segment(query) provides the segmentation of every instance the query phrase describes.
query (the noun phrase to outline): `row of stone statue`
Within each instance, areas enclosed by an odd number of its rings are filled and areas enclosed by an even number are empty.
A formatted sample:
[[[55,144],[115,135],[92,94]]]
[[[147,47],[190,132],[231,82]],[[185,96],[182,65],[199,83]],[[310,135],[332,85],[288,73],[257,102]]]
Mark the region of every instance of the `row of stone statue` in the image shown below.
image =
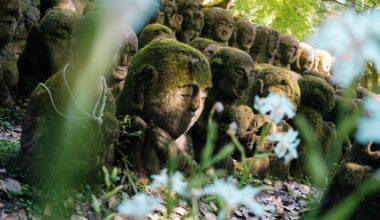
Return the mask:
[[[333,86],[329,80],[329,72],[334,61],[329,53],[313,49],[290,36],[281,36],[274,30],[264,27],[257,27],[249,22],[233,17],[227,10],[216,8],[202,8],[199,1],[163,1],[162,7],[150,24],[141,31],[138,38],[131,28],[126,28],[124,41],[118,58],[107,81],[113,95],[104,91],[104,84],[99,85],[99,79],[103,73],[96,73],[87,80],[94,90],[84,92],[91,94],[89,100],[94,108],[83,109],[87,112],[99,112],[98,117],[90,116],[86,119],[79,119],[84,110],[75,104],[76,94],[69,89],[77,86],[78,72],[91,49],[83,49],[83,42],[90,41],[86,27],[91,26],[96,19],[96,7],[87,8],[88,13],[81,18],[72,11],[56,7],[47,11],[39,23],[32,29],[18,63],[20,74],[20,89],[27,97],[33,89],[23,127],[21,143],[22,149],[16,161],[30,183],[37,185],[51,177],[60,183],[65,182],[70,175],[78,179],[90,180],[95,177],[94,173],[103,165],[120,162],[126,156],[136,174],[146,175],[159,172],[165,165],[172,150],[177,154],[180,168],[186,171],[197,164],[207,136],[207,119],[216,101],[224,105],[224,112],[214,114],[220,128],[215,151],[229,142],[230,138],[226,133],[231,122],[237,122],[237,137],[244,147],[254,174],[260,176],[268,174],[284,177],[290,173],[295,176],[305,175],[305,146],[303,142],[299,147],[299,159],[288,165],[278,158],[249,158],[256,153],[272,152],[274,145],[269,143],[260,144],[260,132],[269,124],[278,131],[285,132],[293,125],[292,120],[285,119],[277,127],[266,117],[261,117],[252,107],[254,96],[264,97],[271,93],[286,95],[294,105],[299,115],[305,115],[314,131],[324,156],[329,151],[335,138],[335,127],[338,108],[336,104],[341,98],[341,91]],[[378,168],[378,157],[365,155],[378,155],[369,146],[367,151],[361,151],[362,147],[350,140],[346,152],[356,165],[343,164],[342,173],[363,171],[370,172]],[[130,121],[120,137],[116,116],[124,117],[130,115]],[[239,160],[238,153],[220,162],[218,166],[233,170],[233,158]],[[352,109],[356,108],[367,91],[358,88],[356,98],[352,103]],[[104,110],[94,104],[102,101],[98,97],[104,97]],[[66,152],[65,146],[77,146],[72,151]],[[70,103],[75,108],[65,112]],[[46,80],[45,87],[36,85]],[[67,120],[74,122],[67,128]],[[115,151],[115,141],[120,143]],[[344,180],[339,184],[352,183]]]

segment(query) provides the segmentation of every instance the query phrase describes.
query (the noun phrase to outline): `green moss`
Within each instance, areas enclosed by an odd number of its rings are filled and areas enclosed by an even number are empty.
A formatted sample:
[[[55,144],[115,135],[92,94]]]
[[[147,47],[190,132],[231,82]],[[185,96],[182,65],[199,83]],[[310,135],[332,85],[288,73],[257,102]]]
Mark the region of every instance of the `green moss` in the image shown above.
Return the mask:
[[[148,88],[154,91],[167,91],[171,89],[197,83],[204,89],[212,87],[211,73],[207,58],[201,53],[195,49],[187,45],[171,39],[160,39],[152,42],[142,49],[135,55],[130,67],[128,75],[125,81],[125,85],[119,99],[118,107],[122,115],[127,110],[132,112],[136,110],[132,106],[132,94],[137,89],[139,77],[143,74],[143,68],[152,67],[157,71],[158,77],[156,84],[153,88]]]
[[[202,52],[203,52],[203,50],[207,48],[209,46],[213,44],[217,44],[218,43],[210,39],[204,38],[197,38],[193,40],[192,40],[189,45],[193,47]]]
[[[7,165],[9,161],[13,160],[17,155],[20,149],[20,144],[16,142],[8,140],[0,140],[0,166],[3,167]]]
[[[3,68],[0,70],[2,73],[3,81],[10,89],[17,86],[19,78],[19,74],[17,69],[17,65],[16,62],[12,61],[3,61],[5,62],[0,62],[0,66]]]
[[[223,47],[217,50],[216,50],[212,57],[212,60],[210,64],[212,69],[220,65],[218,62],[221,61],[223,67],[224,66],[234,66],[239,63],[243,62],[244,59],[245,63],[252,63],[253,66],[254,64],[252,58],[245,52],[239,49],[231,47]]]
[[[332,87],[324,80],[320,78],[313,76],[309,75],[305,75],[300,79],[298,81],[301,91],[301,104],[312,107],[316,109],[322,113],[326,113],[331,111],[334,107],[335,103],[334,91]]]
[[[150,24],[146,26],[145,27],[142,31],[139,37],[139,48],[143,48],[144,47],[149,43],[155,39],[163,39],[165,38],[176,39],[174,32],[169,28],[167,26],[156,23],[152,24]]]
[[[256,66],[257,75],[256,76],[256,81],[254,86],[255,94],[261,96],[266,96],[270,93],[285,94],[295,106],[296,110],[300,103],[301,93],[300,88],[295,77],[293,72],[287,70],[282,68],[267,64],[261,64]],[[259,83],[263,83],[264,87],[262,92]]]

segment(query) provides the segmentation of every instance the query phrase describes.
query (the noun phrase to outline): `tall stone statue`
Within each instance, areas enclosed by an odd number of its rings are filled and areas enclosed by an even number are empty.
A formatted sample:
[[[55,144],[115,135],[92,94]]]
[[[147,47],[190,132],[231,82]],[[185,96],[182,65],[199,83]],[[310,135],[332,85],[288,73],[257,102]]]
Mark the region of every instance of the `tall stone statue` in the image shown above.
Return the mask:
[[[228,46],[228,42],[232,35],[234,28],[234,18],[232,14],[226,10],[221,9],[223,10],[219,10],[215,13],[214,22],[212,28],[211,35],[211,39],[217,42],[222,46]]]
[[[278,43],[279,33],[276,31],[272,29],[262,26],[258,26],[256,32],[256,37],[253,46],[251,47],[250,54],[254,61],[254,62],[258,64],[263,63],[273,64],[274,62],[276,52],[277,54],[278,47]]]
[[[124,116],[128,115],[132,117],[132,125],[127,132],[141,132],[141,137],[130,137],[126,145],[119,148],[128,158],[133,170],[142,175],[148,175],[159,172],[168,162],[169,153],[176,155],[182,170],[189,170],[189,166],[193,166],[195,162],[191,159],[193,152],[192,140],[187,132],[198,119],[203,109],[207,93],[212,84],[210,68],[205,56],[195,49],[171,39],[160,39],[152,42],[139,51],[135,56],[130,67],[123,91],[118,100],[118,116]]]
[[[198,0],[180,0],[178,3],[178,11],[179,13],[183,18],[181,29],[183,29],[181,31],[177,33],[177,39],[182,42],[184,43],[188,43],[192,41],[194,39],[200,36],[202,30],[204,25],[204,15],[202,11],[202,5],[200,1]]]
[[[25,176],[25,181],[34,186],[41,188],[46,185],[51,187],[60,186],[75,186],[83,181],[90,182],[97,180],[101,167],[112,162],[114,148],[114,144],[119,135],[118,122],[115,116],[116,110],[115,100],[107,87],[105,80],[102,76],[104,72],[98,70],[104,67],[99,67],[89,74],[83,70],[88,69],[88,64],[92,52],[93,44],[98,38],[98,14],[90,14],[79,20],[74,28],[71,39],[72,58],[69,63],[61,70],[35,89],[30,98],[25,119],[22,125],[21,144],[21,150],[13,167],[20,168]],[[80,101],[80,97],[86,94],[86,104]]]

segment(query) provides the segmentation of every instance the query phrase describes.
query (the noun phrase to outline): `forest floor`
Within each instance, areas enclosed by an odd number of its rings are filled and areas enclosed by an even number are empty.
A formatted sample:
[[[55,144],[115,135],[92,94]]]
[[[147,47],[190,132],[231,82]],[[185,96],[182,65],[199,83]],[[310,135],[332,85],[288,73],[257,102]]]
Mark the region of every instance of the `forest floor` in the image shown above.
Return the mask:
[[[313,204],[320,200],[322,192],[309,184],[307,180],[303,180],[299,181],[290,179],[286,180],[280,180],[273,178],[267,178],[263,180],[254,179],[255,185],[260,185],[265,186],[266,190],[258,194],[256,198],[263,208],[268,214],[268,216],[260,219],[301,219],[313,206]],[[33,203],[34,191],[26,184],[22,183],[0,163],[0,220],[27,219],[42,219],[34,216],[49,216],[49,203],[44,207],[39,207],[39,214],[33,214],[36,207]],[[92,202],[91,195],[96,195],[97,199],[101,197],[104,186],[95,187],[91,188],[87,186],[79,193],[77,192],[65,200],[64,206],[70,206],[70,213],[66,214],[67,219],[74,220],[97,219],[103,219],[106,214],[116,212],[117,205],[121,200],[121,193],[103,202],[102,207],[106,210],[102,210],[103,215],[98,216],[92,207]],[[18,108],[14,113],[0,116],[0,154],[2,149],[11,146],[18,150],[21,133],[21,124],[23,112],[22,108]],[[217,206],[211,202],[200,203],[200,213],[203,219],[217,219]],[[231,215],[231,219],[258,219],[246,208],[242,207],[233,211]],[[185,204],[174,209],[171,219],[184,219],[188,212],[187,205]],[[164,203],[159,208],[149,215],[149,219],[166,219],[163,217],[167,210]],[[130,219],[117,214],[113,219],[117,220]],[[8,158],[11,160],[15,153]],[[101,198],[99,202],[102,203]]]

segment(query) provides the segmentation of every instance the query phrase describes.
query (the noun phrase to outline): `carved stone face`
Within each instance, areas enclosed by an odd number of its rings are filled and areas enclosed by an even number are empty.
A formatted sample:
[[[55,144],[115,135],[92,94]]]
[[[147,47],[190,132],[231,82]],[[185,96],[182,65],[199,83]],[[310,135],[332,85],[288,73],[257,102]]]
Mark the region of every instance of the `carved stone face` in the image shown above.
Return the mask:
[[[295,62],[298,48],[299,48],[299,45],[297,41],[294,37],[290,36],[283,36],[281,37],[280,38],[279,49],[279,53],[280,59],[283,64],[290,64],[294,62]]]
[[[20,0],[3,0],[0,5],[0,15],[1,13],[0,20],[0,47],[2,47],[7,44],[7,43],[13,39],[16,33],[16,29],[19,21],[21,17],[21,10],[22,6]]]
[[[306,71],[311,70],[314,64],[315,55],[314,51],[307,50],[303,50],[301,54],[299,59],[300,65],[302,71]]]
[[[148,116],[153,119],[157,126],[165,130],[175,139],[190,129],[193,124],[197,121],[203,109],[205,99],[207,96],[207,90],[201,88],[198,83],[178,87],[167,90],[160,90],[154,93],[149,92],[145,98],[144,104],[148,107],[144,109],[143,114]]]
[[[225,42],[227,42],[230,38],[233,32],[234,24],[234,20],[233,15],[226,11],[223,11],[216,14],[215,17],[213,28],[212,35],[213,40],[224,43]]]
[[[316,50],[316,59],[315,65],[317,65],[315,69],[316,70],[323,75],[330,75],[330,72],[334,62],[334,59],[328,51],[322,50]]]
[[[125,34],[125,39],[124,44],[120,49],[117,55],[117,61],[118,59],[117,65],[114,69],[113,71],[113,75],[114,79],[121,80],[125,80],[126,77],[128,72],[128,68],[131,63],[133,55],[134,56],[138,49],[138,42],[137,37],[131,28],[129,28],[127,32],[123,34]]]
[[[249,55],[242,51],[237,49],[231,48],[222,48],[217,50],[211,60],[211,66],[216,86],[225,94],[223,95],[231,99],[235,99],[242,98],[248,91],[251,87],[255,77],[254,64],[252,59]]]
[[[178,5],[179,13],[183,16],[182,29],[183,30],[194,30],[198,32],[200,32],[202,29],[204,25],[204,15],[202,11],[202,6],[200,2],[196,0],[184,0]]]
[[[272,30],[268,30],[269,38],[268,36],[267,47],[268,53],[273,56],[277,49],[278,45],[278,33]]]
[[[247,21],[239,21],[236,26],[237,26],[237,40],[238,46],[241,50],[248,51],[252,46],[254,42],[256,35],[256,26],[253,24]]]

